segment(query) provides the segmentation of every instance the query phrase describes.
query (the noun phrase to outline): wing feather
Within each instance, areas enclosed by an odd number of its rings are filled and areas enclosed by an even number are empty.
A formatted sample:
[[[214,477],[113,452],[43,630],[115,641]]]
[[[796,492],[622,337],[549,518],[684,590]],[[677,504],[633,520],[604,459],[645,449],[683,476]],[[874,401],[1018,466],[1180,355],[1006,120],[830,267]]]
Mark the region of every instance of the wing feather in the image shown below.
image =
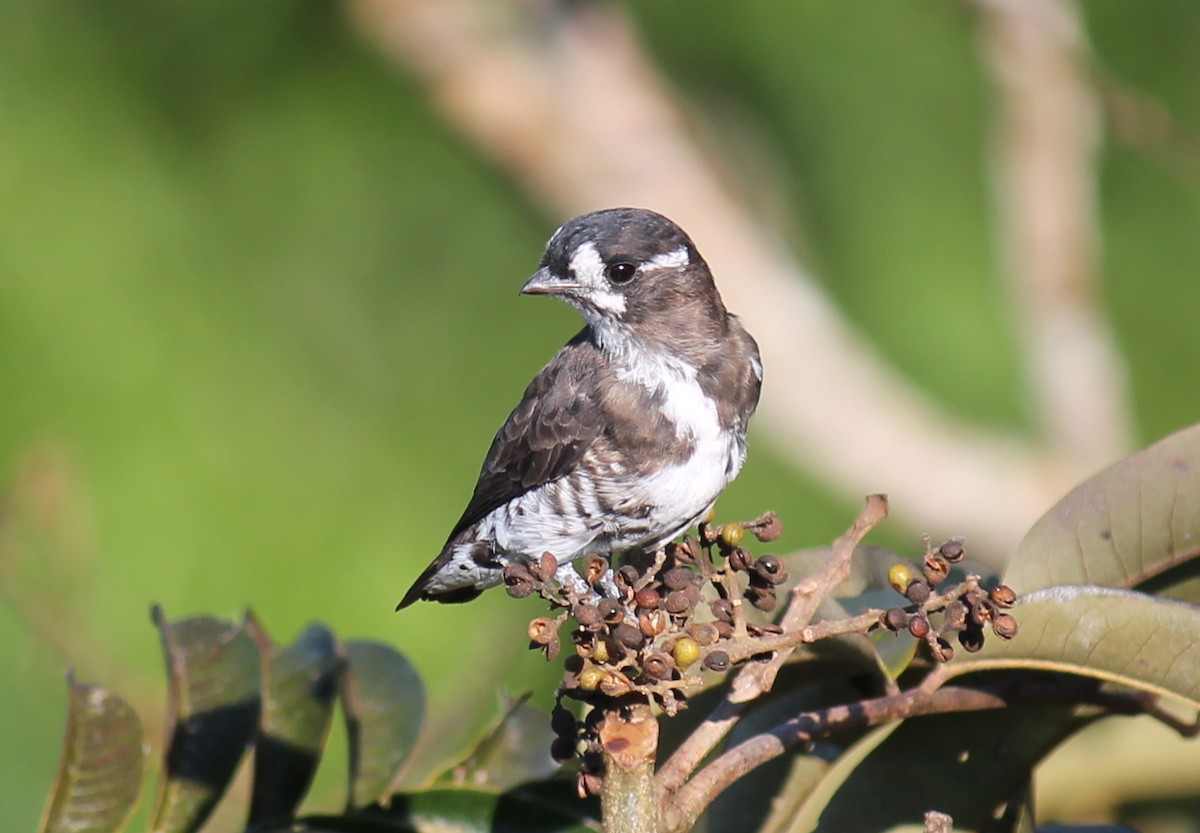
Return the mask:
[[[453,538],[497,508],[525,493],[565,475],[576,465],[603,430],[603,409],[596,400],[598,375],[604,370],[604,359],[584,331],[565,346],[528,386],[520,402],[496,434],[482,467],[472,498],[448,539]]]

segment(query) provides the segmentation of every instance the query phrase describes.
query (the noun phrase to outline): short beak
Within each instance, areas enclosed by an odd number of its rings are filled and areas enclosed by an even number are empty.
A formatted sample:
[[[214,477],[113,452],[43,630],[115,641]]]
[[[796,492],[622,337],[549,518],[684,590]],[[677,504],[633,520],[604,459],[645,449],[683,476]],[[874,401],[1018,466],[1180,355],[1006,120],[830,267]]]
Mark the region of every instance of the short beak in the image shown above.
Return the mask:
[[[529,278],[520,291],[521,295],[560,295],[579,288],[577,284],[571,281],[558,278],[546,267],[541,267]]]

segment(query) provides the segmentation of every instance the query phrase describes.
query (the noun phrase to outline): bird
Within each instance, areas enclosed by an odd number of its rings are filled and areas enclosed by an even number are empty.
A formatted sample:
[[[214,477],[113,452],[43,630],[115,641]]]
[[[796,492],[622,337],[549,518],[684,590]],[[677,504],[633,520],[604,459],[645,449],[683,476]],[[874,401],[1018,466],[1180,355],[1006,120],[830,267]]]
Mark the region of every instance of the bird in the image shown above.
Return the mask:
[[[571,219],[552,233],[536,271],[520,289],[522,295],[555,296],[577,310],[586,324],[538,373],[491,443],[471,498],[439,554],[404,595],[397,611],[423,599],[447,603],[468,602],[502,581],[503,567],[510,563],[537,563],[547,551],[558,561],[557,579],[586,587],[572,562],[586,556],[653,552],[703,519],[746,462],[746,428],[760,397],[763,369],[757,345],[738,318],[725,309],[709,268],[689,236],[671,220],[651,210],[625,207],[595,211]]]

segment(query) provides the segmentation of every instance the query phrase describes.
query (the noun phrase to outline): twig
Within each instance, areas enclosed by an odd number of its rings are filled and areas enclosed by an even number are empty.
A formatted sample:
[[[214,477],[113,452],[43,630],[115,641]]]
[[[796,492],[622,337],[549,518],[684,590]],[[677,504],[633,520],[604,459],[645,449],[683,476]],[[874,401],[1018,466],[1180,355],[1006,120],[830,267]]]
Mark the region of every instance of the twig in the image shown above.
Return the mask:
[[[971,688],[946,687],[932,689],[923,685],[898,694],[802,713],[766,732],[756,735],[722,754],[677,791],[664,814],[664,831],[679,831],[688,829],[713,799],[740,777],[789,750],[818,738],[845,731],[867,728],[919,715],[1002,708],[1008,701],[998,694]],[[936,670],[927,680],[938,676]]]
[[[1016,304],[1033,404],[1046,441],[1068,459],[1083,464],[1108,461],[1127,448],[1132,433],[1124,369],[1110,327],[1099,311],[1096,174],[1101,122],[1099,99],[1091,83],[1087,44],[1077,4],[1071,0],[973,0],[981,15],[981,50],[999,93],[994,145],[1000,200],[999,219],[1005,265]]]
[[[791,601],[780,623],[785,636],[795,634],[809,625],[821,604],[832,595],[838,586],[849,578],[852,553],[867,533],[885,518],[888,510],[886,497],[882,495],[871,495],[851,527],[834,542],[830,559],[822,571],[814,576],[803,578],[791,589]],[[779,670],[800,642],[776,649],[773,659],[744,668],[733,681],[728,698],[733,702],[744,702],[755,699],[771,688]],[[742,659],[731,654],[733,660]]]
[[[781,621],[784,632],[777,638],[739,639],[733,644],[745,650],[745,656],[734,656],[736,650],[730,653],[735,662],[754,654],[777,651],[770,661],[743,667],[735,677],[726,696],[709,716],[677,749],[660,770],[657,780],[659,788],[667,797],[681,787],[687,778],[736,724],[745,705],[772,687],[779,669],[797,646],[806,640],[802,637],[820,605],[848,577],[851,557],[861,539],[887,515],[887,501],[883,495],[871,495],[850,528],[834,542],[829,562],[816,576],[803,579],[793,588],[791,602]],[[860,633],[871,623],[856,620]],[[779,647],[761,647],[765,642]],[[875,612],[875,623],[879,614]]]

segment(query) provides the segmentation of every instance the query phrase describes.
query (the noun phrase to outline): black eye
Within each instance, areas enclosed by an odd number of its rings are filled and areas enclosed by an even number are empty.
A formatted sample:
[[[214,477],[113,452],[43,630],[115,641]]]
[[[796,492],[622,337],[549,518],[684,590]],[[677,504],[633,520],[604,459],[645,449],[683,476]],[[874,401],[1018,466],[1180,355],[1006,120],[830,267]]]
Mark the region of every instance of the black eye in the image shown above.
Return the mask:
[[[632,280],[637,272],[637,268],[634,264],[627,262],[618,262],[607,267],[605,273],[607,278],[612,284],[619,285],[625,284]]]

